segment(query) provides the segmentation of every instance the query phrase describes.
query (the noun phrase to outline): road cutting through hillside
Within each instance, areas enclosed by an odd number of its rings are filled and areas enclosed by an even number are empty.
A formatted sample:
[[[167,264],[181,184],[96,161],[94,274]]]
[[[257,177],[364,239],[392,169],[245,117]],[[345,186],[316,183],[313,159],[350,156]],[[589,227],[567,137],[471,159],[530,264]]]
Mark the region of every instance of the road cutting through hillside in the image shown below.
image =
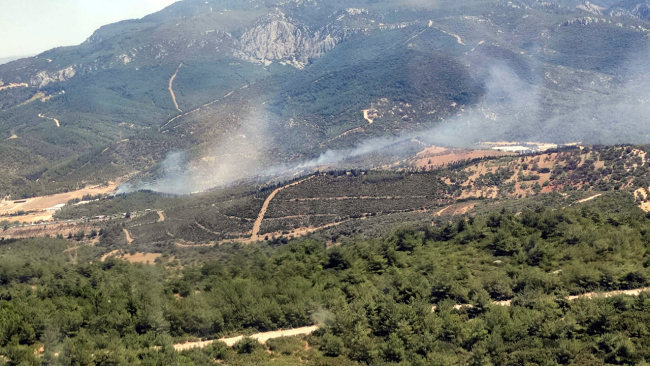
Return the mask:
[[[172,76],[169,81],[169,86],[168,88],[172,98],[174,104],[176,109],[178,110],[178,112],[182,113],[184,112],[180,109],[176,99],[175,94],[173,90],[173,83],[178,73],[183,65],[183,63],[181,62],[175,72]]]
[[[293,187],[313,178],[313,176],[307,178],[287,185],[276,189],[268,196],[263,205],[253,226],[251,241],[255,241],[259,240],[259,234],[262,222],[267,211],[268,207],[270,203],[277,194],[281,191],[287,188]]]
[[[39,114],[38,117],[53,120],[55,123],[56,127],[60,127],[60,123],[58,119],[45,116],[44,114]]]
[[[158,129],[164,133],[166,133],[165,127],[174,121],[178,119],[189,115],[197,112],[201,110],[201,108],[207,107],[211,105],[219,102],[234,94],[237,90],[238,91],[246,89],[250,86],[256,83],[250,84],[245,85],[238,89],[231,91],[222,97],[207,103],[188,112],[182,113],[172,118]],[[174,129],[181,125],[173,126],[173,130]]]
[[[305,327],[292,329],[258,333],[251,335],[250,338],[255,339],[260,343],[264,344],[268,340],[277,338],[311,334],[316,331],[319,327],[316,325]],[[195,348],[203,348],[213,343],[214,340],[190,342],[179,344],[175,344],[173,348],[177,351],[183,351]],[[217,341],[223,342],[229,346],[233,346],[244,338],[242,336],[236,336],[238,337],[222,338]]]
[[[574,203],[582,203],[590,201],[598,197],[602,196],[602,194],[596,194],[596,195],[583,199],[577,201]]]
[[[157,211],[157,212],[159,216],[158,223],[166,221],[165,220],[164,211]]]

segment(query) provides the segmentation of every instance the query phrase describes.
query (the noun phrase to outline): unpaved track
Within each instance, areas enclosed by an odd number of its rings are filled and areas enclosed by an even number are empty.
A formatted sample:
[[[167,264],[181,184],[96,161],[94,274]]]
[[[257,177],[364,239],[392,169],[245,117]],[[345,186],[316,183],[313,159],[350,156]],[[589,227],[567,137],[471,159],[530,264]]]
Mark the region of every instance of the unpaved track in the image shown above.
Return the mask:
[[[183,112],[179,107],[173,89],[173,83],[178,73],[183,65],[182,61],[176,70],[176,71],[172,76],[169,81],[169,91],[176,109],[181,113]]]
[[[443,213],[445,211],[451,207],[451,205],[446,207],[445,207],[437,212],[436,212],[435,216],[440,217]]]
[[[164,211],[157,211],[157,212],[159,216],[159,220],[156,222],[164,222],[165,220]]]
[[[45,116],[44,114],[39,114],[38,116],[41,118],[49,119],[54,121],[56,125],[56,127],[60,127],[60,123],[58,119]]]
[[[250,336],[250,338],[254,339],[263,344],[268,340],[283,337],[311,334],[318,329],[318,326],[308,326],[310,327],[305,327],[286,330],[273,331],[271,332],[257,333]],[[180,344],[175,344],[174,347],[176,351],[182,351],[194,348],[203,348],[213,343],[213,339],[208,341],[191,342]],[[229,346],[233,346],[243,338],[243,336],[236,337],[219,339],[219,341],[226,343]]]
[[[596,198],[602,196],[602,194],[596,194],[596,195],[583,199],[577,201],[574,203],[582,203],[587,202]]]
[[[259,234],[262,222],[267,211],[269,205],[273,198],[281,191],[287,188],[295,186],[313,178],[313,176],[307,178],[287,185],[279,188],[275,190],[267,197],[254,224],[251,239],[251,241],[255,241],[259,240]]]
[[[603,298],[607,298],[620,295],[635,296],[639,296],[643,292],[650,291],[650,286],[645,288],[636,289],[628,290],[620,290],[605,292],[591,292],[578,295],[572,295],[565,298],[570,301],[583,298],[586,299]],[[506,300],[504,301],[493,301],[492,304],[494,305],[507,306],[511,306],[511,300]],[[474,306],[470,304],[458,304],[453,307],[457,310],[465,308],[471,308]],[[433,313],[436,309],[435,304],[432,308]]]
[[[133,242],[133,238],[131,236],[129,232],[126,228],[123,228],[124,233],[125,233],[127,245],[128,243],[129,245]]]

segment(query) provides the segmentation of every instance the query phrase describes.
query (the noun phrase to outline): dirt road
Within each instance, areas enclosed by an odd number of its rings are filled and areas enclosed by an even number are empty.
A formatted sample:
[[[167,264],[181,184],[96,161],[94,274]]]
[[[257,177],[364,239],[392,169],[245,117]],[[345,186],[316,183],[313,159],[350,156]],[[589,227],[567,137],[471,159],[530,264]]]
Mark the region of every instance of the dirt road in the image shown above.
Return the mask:
[[[281,191],[287,188],[295,186],[315,177],[313,176],[307,178],[287,185],[279,188],[275,190],[268,196],[263,205],[254,224],[251,239],[251,241],[255,241],[259,240],[259,234],[262,222],[267,211],[270,203],[277,194]]]
[[[254,339],[263,344],[268,340],[283,337],[311,334],[318,329],[318,326],[308,326],[310,327],[305,327],[286,330],[258,333],[251,335],[250,338]],[[202,348],[214,343],[213,339],[208,341],[191,342],[173,345],[176,351],[182,351],[194,348]],[[243,338],[243,336],[236,337],[219,339],[219,341],[226,343],[229,346],[233,346]]]
[[[582,203],[587,202],[596,198],[602,196],[602,194],[596,194],[596,195],[583,199],[577,201],[574,203]]]
[[[172,76],[169,81],[169,86],[168,88],[174,104],[176,109],[181,113],[183,112],[179,107],[173,89],[173,83],[178,73],[183,65],[182,61],[176,71]]]
[[[650,286],[645,288],[636,289],[630,290],[620,290],[605,292],[591,292],[583,294],[577,295],[572,295],[565,298],[570,301],[582,298],[588,299],[599,298],[607,298],[619,295],[637,296],[646,291],[650,291]],[[511,300],[507,300],[503,301],[493,301],[492,304],[502,306],[511,306]],[[474,306],[470,304],[458,304],[453,307],[457,310],[465,308],[471,308]],[[436,307],[435,304],[432,308],[432,312],[435,312]]]
[[[125,228],[123,230],[125,234],[126,238],[126,243],[130,245],[133,241],[133,239],[130,235],[129,231]]]
[[[49,119],[54,121],[56,126],[56,127],[60,127],[60,123],[58,119],[45,116],[44,114],[39,114],[38,116],[41,118]]]
[[[159,216],[159,218],[157,222],[164,222],[165,220],[164,211],[157,211],[157,212]]]

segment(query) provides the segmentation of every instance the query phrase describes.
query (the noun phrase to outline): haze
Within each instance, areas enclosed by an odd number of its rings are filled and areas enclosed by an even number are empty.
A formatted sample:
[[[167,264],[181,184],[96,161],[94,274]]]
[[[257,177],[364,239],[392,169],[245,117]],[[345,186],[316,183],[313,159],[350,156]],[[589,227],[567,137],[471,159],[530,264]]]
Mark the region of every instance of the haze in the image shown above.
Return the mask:
[[[55,47],[75,45],[81,43],[92,34],[94,30],[103,25],[127,19],[140,18],[157,11],[175,2],[177,0],[114,0],[110,1],[90,0],[0,0],[0,40],[0,63],[11,58],[34,55]]]

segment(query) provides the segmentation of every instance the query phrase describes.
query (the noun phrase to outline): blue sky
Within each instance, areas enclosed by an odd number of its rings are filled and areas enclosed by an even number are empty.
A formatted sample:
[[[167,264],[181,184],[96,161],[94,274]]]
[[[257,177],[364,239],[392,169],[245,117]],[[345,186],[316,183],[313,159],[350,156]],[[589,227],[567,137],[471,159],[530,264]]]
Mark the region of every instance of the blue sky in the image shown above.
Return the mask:
[[[178,0],[0,0],[0,59],[15,56],[30,56],[58,46],[66,46],[79,44],[91,35],[93,31],[103,25],[127,19],[139,18],[159,10]]]

